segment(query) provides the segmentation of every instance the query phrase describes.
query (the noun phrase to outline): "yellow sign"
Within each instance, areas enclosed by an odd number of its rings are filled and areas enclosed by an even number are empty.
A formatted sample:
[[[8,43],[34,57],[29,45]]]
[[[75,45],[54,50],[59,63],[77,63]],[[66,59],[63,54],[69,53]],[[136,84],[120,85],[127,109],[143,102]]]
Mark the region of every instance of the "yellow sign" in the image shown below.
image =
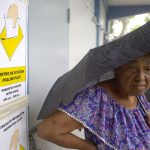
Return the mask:
[[[16,67],[8,68],[0,68],[0,87],[9,85],[25,81],[26,79],[26,67],[24,66],[20,67]]]
[[[25,150],[23,146],[20,144],[20,150]]]
[[[7,30],[6,32],[6,27],[4,27],[0,35],[0,39],[7,54],[10,60],[11,60],[12,57],[17,47],[20,43],[23,38],[23,34],[20,26],[19,24],[18,31],[18,36],[10,38],[6,38]]]
[[[16,129],[14,133],[13,134],[12,138],[11,139],[10,146],[9,150],[13,150],[11,149],[16,150],[25,150],[23,146],[19,143],[19,129]],[[18,148],[17,149],[17,147],[18,147]]]

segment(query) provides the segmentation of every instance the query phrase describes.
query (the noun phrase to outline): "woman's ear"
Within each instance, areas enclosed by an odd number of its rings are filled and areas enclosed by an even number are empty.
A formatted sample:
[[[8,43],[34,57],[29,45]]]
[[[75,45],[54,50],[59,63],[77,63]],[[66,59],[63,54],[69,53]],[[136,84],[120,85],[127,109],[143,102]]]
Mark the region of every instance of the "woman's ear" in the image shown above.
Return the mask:
[[[114,69],[114,73],[115,79],[118,75],[118,68]]]
[[[119,68],[114,69],[114,74],[115,78],[118,78],[122,73],[122,67],[117,67]]]

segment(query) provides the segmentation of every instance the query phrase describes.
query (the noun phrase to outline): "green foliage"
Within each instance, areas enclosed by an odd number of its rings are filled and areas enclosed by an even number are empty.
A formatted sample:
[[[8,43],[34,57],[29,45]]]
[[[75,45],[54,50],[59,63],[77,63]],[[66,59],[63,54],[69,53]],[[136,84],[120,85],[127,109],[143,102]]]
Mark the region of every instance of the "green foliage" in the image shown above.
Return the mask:
[[[149,22],[150,20],[150,15],[148,16],[146,16],[144,20],[145,22]]]
[[[114,31],[113,30],[113,20],[110,20],[110,33],[111,35]]]
[[[129,16],[127,17],[119,18],[114,20],[110,20],[110,27],[109,25],[110,29],[110,34],[112,34],[114,36],[113,26],[115,22],[115,20],[116,20],[122,23],[123,27],[121,32],[119,36],[118,37],[122,36],[122,35],[126,34],[127,30],[128,23],[129,25],[132,21],[133,23],[133,21],[135,17],[136,16]],[[150,22],[150,13],[147,13],[145,14],[143,20],[144,18],[144,22]],[[141,26],[140,24],[136,24],[135,26],[130,29],[130,31],[134,31],[135,30]]]

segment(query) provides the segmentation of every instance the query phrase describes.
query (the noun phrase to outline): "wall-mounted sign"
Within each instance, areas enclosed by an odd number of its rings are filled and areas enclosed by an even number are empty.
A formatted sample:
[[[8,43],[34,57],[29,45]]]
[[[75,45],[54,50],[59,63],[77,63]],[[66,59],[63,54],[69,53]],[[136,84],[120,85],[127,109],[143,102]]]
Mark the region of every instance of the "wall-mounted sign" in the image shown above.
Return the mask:
[[[28,15],[28,8],[27,1],[23,0],[4,0],[0,6],[0,106],[7,103],[27,95],[27,71],[26,73],[27,67],[27,31],[28,23],[27,25]]]
[[[27,106],[22,106],[3,118],[0,119],[0,150],[28,150],[28,129],[27,112]]]

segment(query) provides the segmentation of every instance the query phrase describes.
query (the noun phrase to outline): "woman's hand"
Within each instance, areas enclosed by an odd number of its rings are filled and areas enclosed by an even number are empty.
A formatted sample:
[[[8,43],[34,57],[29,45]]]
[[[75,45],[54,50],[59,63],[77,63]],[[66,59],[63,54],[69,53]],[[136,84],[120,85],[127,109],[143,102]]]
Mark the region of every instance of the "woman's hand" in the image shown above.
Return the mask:
[[[91,142],[89,141],[84,141],[88,144],[86,146],[88,147],[85,147],[82,149],[79,150],[86,150],[84,149],[89,150],[97,150],[96,146]]]
[[[90,150],[96,150],[98,149],[94,146],[93,148],[89,149]]]
[[[93,146],[86,148],[86,150],[96,150],[98,149],[94,146]],[[81,150],[85,150],[85,148],[83,149],[79,149]]]

